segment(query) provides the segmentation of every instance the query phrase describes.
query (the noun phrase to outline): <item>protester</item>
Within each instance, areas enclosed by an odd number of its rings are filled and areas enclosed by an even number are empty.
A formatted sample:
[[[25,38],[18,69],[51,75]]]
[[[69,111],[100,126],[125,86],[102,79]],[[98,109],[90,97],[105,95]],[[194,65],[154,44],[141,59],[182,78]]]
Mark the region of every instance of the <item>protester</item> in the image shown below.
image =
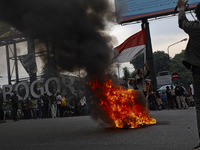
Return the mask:
[[[4,98],[0,97],[0,123],[4,123],[5,121],[5,114],[3,108],[3,99]]]
[[[53,93],[50,98],[51,100],[51,116],[52,118],[56,118],[57,106],[56,101],[57,103],[55,93]]]
[[[136,77],[136,84],[135,82],[136,86],[136,90],[137,89],[143,93],[144,93],[145,97],[146,97],[147,92],[146,91],[146,85],[147,87],[145,79],[149,76],[150,73],[149,70],[148,66],[145,64],[144,65],[146,68],[147,72],[146,72],[141,68],[138,69]]]
[[[172,98],[171,90],[168,85],[166,88],[167,101],[168,103],[167,102],[168,106],[167,104],[168,109],[174,109],[174,102]]]
[[[46,92],[43,93],[45,94],[41,96],[41,97],[43,101],[43,106],[44,104],[43,108],[44,106],[43,110],[44,114],[43,112],[43,117],[45,118],[49,117],[49,97]]]
[[[187,90],[185,88],[181,82],[180,86],[182,87],[183,91],[183,97],[185,106],[184,109],[188,109],[188,105],[186,101],[187,101],[186,98],[188,94]]]
[[[43,103],[42,96],[40,96],[37,100],[37,115],[40,119],[43,118],[43,110],[44,104]]]
[[[25,119],[29,119],[30,118],[29,115],[29,110],[27,102],[24,98],[21,103],[23,115],[24,120]]]
[[[188,98],[188,105],[194,107],[195,103],[194,102],[194,90],[193,85],[190,81],[188,84],[189,86],[189,91],[188,89],[189,93],[189,94],[187,98]]]
[[[174,87],[171,85],[171,90],[170,88],[173,104],[174,102],[174,109],[178,109],[178,105],[176,100],[176,96]]]
[[[57,111],[57,117],[60,117],[61,115],[61,103],[62,97],[59,92],[56,93],[56,97]]]
[[[149,105],[149,109],[152,110],[158,110],[158,106],[156,98],[156,94],[153,90],[149,95],[148,97]]]
[[[163,91],[161,95],[159,96],[161,96],[162,104],[161,105],[162,109],[166,109],[168,101],[167,103],[167,96],[165,92]]]
[[[88,106],[86,101],[86,97],[83,93],[81,100],[80,98],[80,115],[87,115],[88,111]]]
[[[6,119],[10,118],[11,114],[11,107],[9,103],[10,102],[6,102],[4,109],[5,113],[5,115]]]
[[[76,116],[77,115],[80,115],[80,109],[79,105],[80,101],[80,97],[78,93],[75,93],[74,96],[73,101],[75,109],[74,107],[75,111]]]
[[[189,95],[193,97],[194,97],[194,88],[192,83],[190,81],[189,84]]]
[[[178,109],[183,109],[187,106],[185,106],[185,101],[183,96],[184,94],[184,90],[177,82],[176,84],[175,91],[177,103],[178,105]]]
[[[13,91],[13,96],[12,94],[11,99],[12,109],[13,121],[18,121],[18,114],[17,116],[18,108],[18,100],[17,91]]]
[[[158,105],[158,109],[161,110],[162,109],[161,104],[162,106],[162,101],[160,95],[158,91],[155,92],[156,97],[156,101]]]
[[[195,12],[197,19],[196,21],[188,21],[185,14],[185,7],[188,1],[189,0],[184,1],[180,0],[178,0],[177,5],[177,6],[179,9],[179,15],[178,19],[179,23],[179,27],[185,31],[189,36],[189,42],[187,45],[184,56],[183,61],[184,66],[192,71],[194,87],[194,96],[196,108],[197,117],[197,121],[199,137],[200,139],[200,91],[200,49],[199,51],[200,45],[200,21],[199,23],[200,17],[200,2],[196,7]],[[197,149],[200,148],[200,143],[195,148],[193,149]]]
[[[28,100],[28,102],[29,114],[30,118],[32,118],[36,119],[36,109],[32,98],[31,97],[30,95],[27,100]]]
[[[67,103],[66,102],[66,98],[63,96],[61,100],[61,106],[60,113],[61,113],[60,117],[63,117],[64,112],[66,109]]]

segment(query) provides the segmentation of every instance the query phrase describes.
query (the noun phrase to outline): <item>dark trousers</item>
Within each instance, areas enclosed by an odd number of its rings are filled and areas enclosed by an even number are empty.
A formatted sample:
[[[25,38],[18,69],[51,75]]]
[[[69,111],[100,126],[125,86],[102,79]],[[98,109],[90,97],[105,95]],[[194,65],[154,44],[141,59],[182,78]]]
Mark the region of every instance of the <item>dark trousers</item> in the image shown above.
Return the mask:
[[[4,113],[3,109],[0,109],[0,121],[3,121],[4,119]]]
[[[57,117],[61,117],[61,104],[57,104]]]
[[[17,114],[18,108],[18,106],[16,105],[14,105],[12,106],[13,110],[13,120],[16,121],[18,120]]]
[[[193,74],[194,93],[194,97],[196,109],[197,122],[199,137],[200,139],[200,74],[199,70],[200,72],[200,66],[198,69],[192,70]]]
[[[48,110],[49,112],[48,108],[49,110],[49,105],[48,104],[44,104],[44,108],[43,111],[44,109],[43,117],[46,118],[48,117]]]
[[[63,114],[66,108],[66,106],[61,106],[60,109],[60,117],[63,117]]]

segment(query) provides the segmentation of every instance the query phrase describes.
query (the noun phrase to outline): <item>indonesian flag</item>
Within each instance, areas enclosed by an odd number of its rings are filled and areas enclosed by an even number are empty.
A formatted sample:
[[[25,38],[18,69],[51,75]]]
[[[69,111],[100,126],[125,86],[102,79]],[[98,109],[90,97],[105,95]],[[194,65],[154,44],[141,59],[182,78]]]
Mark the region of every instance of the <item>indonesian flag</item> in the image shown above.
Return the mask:
[[[120,45],[115,48],[114,49],[114,59],[113,57],[114,62],[129,62],[138,56],[138,55],[142,53],[146,50],[145,43],[145,29],[144,29],[139,32],[138,32],[127,39]]]

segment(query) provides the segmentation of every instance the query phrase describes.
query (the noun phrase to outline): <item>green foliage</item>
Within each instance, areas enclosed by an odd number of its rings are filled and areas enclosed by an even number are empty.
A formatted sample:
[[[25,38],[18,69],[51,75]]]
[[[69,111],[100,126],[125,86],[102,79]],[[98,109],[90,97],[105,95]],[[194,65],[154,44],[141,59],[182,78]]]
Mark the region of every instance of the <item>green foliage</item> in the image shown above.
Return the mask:
[[[158,72],[165,71],[169,70],[168,69],[168,65],[169,59],[168,54],[164,53],[164,51],[158,51],[153,53],[154,61],[154,66],[156,75],[158,75]]]
[[[153,53],[154,61],[154,65],[156,76],[158,73],[159,72],[168,70],[168,63],[169,61],[168,54],[167,54],[162,51],[158,51]],[[140,55],[129,63],[133,64],[134,68],[138,69],[143,67],[144,65],[144,54],[140,54]]]
[[[130,74],[130,78],[135,78],[136,74],[137,74],[137,70],[135,70]]]
[[[127,67],[124,67],[123,70],[124,75],[123,80],[128,81],[129,76],[130,78],[130,73]]]
[[[142,68],[144,65],[144,54],[140,54],[139,56],[134,59],[130,62],[134,67],[136,69]]]
[[[182,63],[183,56],[184,54],[184,49],[180,54],[176,54],[172,60],[171,59],[170,65],[170,69],[173,74],[175,72],[179,74],[180,77],[181,78],[177,80],[177,82],[179,82],[183,83],[184,88],[185,87],[187,87],[188,83],[188,82],[192,80],[192,74],[190,70],[185,67]],[[176,80],[174,81],[176,82]]]

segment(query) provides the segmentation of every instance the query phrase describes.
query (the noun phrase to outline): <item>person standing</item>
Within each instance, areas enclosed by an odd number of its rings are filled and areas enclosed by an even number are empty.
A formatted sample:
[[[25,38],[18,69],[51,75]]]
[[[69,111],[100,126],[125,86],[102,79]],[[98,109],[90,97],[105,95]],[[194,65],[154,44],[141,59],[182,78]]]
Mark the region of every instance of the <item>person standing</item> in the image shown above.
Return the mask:
[[[44,95],[41,96],[41,97],[43,101],[43,117],[46,118],[50,116],[48,116],[49,106],[49,97],[45,91]]]
[[[40,119],[43,118],[43,101],[41,95],[37,100],[37,106],[38,116]]]
[[[5,121],[5,114],[3,108],[3,99],[0,93],[0,123],[4,123]]]
[[[75,109],[74,107],[75,111],[76,116],[77,115],[80,115],[80,109],[79,105],[80,101],[80,95],[78,93],[74,93],[73,101]]]
[[[171,92],[172,98],[174,105],[174,109],[177,109],[178,107],[178,105],[176,99],[175,89],[174,88],[172,84],[171,86]]]
[[[59,92],[56,93],[56,97],[57,111],[57,117],[60,117],[61,115],[61,105],[62,97]]]
[[[168,110],[170,109],[174,109],[174,102],[172,98],[171,89],[170,90],[169,86],[166,87],[166,92],[167,98],[168,104],[167,102],[168,106],[167,104]]]
[[[195,103],[194,105],[194,90],[193,85],[190,81],[188,84],[189,84],[189,93],[188,97],[189,105],[190,106],[194,107]]]
[[[193,97],[194,99],[194,91],[193,84],[191,83],[189,83],[189,95]]]
[[[27,104],[26,99],[23,99],[21,103],[22,109],[24,115],[23,118],[25,119],[29,119],[29,115],[28,110],[29,112],[28,108],[29,109]]]
[[[183,109],[187,106],[185,106],[185,101],[183,96],[184,94],[184,90],[177,82],[176,84],[175,91],[177,103],[178,104],[178,108],[180,109],[184,108]]]
[[[149,76],[150,73],[149,70],[148,66],[145,64],[144,65],[146,68],[147,72],[146,72],[141,68],[138,69],[136,77],[136,89],[137,89],[142,92],[145,96],[146,97],[147,96],[146,93],[147,95],[146,86],[147,86],[146,83],[145,79]]]
[[[160,94],[162,102],[161,107],[162,109],[166,109],[167,103],[168,103],[167,100],[167,96],[165,92],[163,91],[161,95]]]
[[[18,121],[18,115],[17,117],[18,107],[18,100],[17,91],[13,91],[13,95],[11,96],[11,100],[12,108],[13,112],[12,110],[13,121]]]
[[[56,98],[55,93],[52,93],[51,97],[50,95],[51,105],[51,116],[52,118],[56,118],[57,106],[56,102]]]
[[[178,0],[177,5],[177,6],[179,9],[179,14],[178,19],[179,27],[185,31],[189,36],[189,41],[186,48],[184,55],[183,62],[184,66],[192,71],[193,80],[194,88],[194,96],[196,109],[197,119],[197,124],[199,137],[200,139],[200,91],[199,93],[200,89],[200,2],[196,7],[195,12],[197,19],[196,21],[189,21],[186,17],[185,11],[185,7],[188,1],[189,0],[184,1],[180,0]],[[196,149],[200,148],[200,143],[194,148],[195,149]]]

